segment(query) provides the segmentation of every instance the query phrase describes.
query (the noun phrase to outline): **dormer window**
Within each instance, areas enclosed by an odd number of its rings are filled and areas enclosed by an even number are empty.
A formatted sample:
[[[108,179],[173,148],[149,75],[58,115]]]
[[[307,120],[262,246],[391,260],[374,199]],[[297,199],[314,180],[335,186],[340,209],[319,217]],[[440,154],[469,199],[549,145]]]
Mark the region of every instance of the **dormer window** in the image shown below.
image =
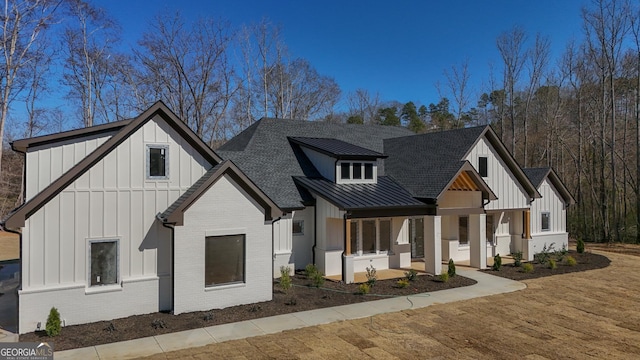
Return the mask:
[[[365,179],[369,180],[373,179],[373,164],[371,163],[365,163],[364,166]]]
[[[346,179],[350,179],[350,163],[342,163],[341,166],[341,176],[340,178],[344,180]]]
[[[353,163],[353,179],[362,179],[362,164],[360,163]]]

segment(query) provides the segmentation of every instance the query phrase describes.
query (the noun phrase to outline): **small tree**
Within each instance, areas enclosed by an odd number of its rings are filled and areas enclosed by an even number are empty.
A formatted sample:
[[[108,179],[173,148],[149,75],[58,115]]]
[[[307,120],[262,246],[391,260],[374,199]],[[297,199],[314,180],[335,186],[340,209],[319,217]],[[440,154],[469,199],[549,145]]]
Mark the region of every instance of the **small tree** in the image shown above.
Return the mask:
[[[55,307],[52,307],[48,316],[45,329],[48,336],[53,337],[59,335],[61,331],[61,324],[60,315],[58,311]]]
[[[492,268],[495,271],[499,271],[501,267],[502,263],[501,262],[501,258],[499,254],[497,254],[494,258],[494,262]]]
[[[577,239],[577,249],[576,247],[577,253],[584,253],[585,248],[585,244],[581,237]]]
[[[280,272],[281,276],[279,282],[280,285],[282,289],[286,292],[290,289],[292,285],[292,281],[290,275],[291,268],[287,266],[281,266],[280,268]]]
[[[448,263],[448,272],[447,272],[449,277],[454,277],[456,274],[456,270],[454,262],[450,257],[450,259]]]

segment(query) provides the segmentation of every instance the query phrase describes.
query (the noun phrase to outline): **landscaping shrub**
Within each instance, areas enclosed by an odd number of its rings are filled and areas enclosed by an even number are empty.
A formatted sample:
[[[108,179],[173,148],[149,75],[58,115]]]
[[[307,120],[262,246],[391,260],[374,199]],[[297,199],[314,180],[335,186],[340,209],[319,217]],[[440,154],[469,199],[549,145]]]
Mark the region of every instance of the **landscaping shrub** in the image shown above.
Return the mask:
[[[585,249],[585,244],[582,238],[578,238],[577,241],[577,248],[576,246],[577,253],[584,253]]]
[[[577,262],[575,258],[571,256],[567,256],[566,260],[566,264],[569,266],[574,266],[578,263]]]
[[[307,278],[308,279],[312,279],[314,276],[318,271],[318,270],[315,264],[308,264],[305,268],[305,275]]]
[[[368,294],[370,290],[370,286],[366,283],[363,283],[359,285],[358,289],[358,293],[362,295],[367,294]]]
[[[317,271],[312,275],[311,279],[313,286],[317,287],[317,288],[321,287],[324,283],[325,279],[324,278],[324,274],[318,271]]]
[[[59,311],[54,307],[52,307],[48,316],[45,329],[48,336],[53,337],[59,335],[61,331],[61,321]]]
[[[443,273],[439,275],[439,280],[440,282],[444,282],[445,283],[449,281],[449,274],[447,273]]]
[[[417,271],[413,269],[409,269],[408,271],[404,273],[405,275],[406,280],[411,281],[417,280],[416,279],[418,275]]]
[[[373,287],[374,286],[376,281],[377,281],[377,274],[376,269],[372,266],[368,267],[366,269],[367,284],[371,287]]]
[[[448,264],[448,271],[447,273],[449,277],[454,277],[456,274],[456,270],[455,265],[452,259],[450,257]]]
[[[529,273],[533,272],[534,268],[533,264],[529,263],[526,263],[522,265],[522,267],[521,271],[525,273]]]
[[[512,264],[516,267],[520,267],[522,265],[523,253],[522,251],[517,251],[519,252],[513,253],[514,264]]]
[[[397,281],[397,287],[401,288],[405,288],[408,287],[409,283],[409,279],[407,278],[402,278]]]
[[[548,248],[546,243],[545,243],[542,250],[538,253],[534,255],[534,259],[537,263],[542,264],[546,264],[550,258],[553,252],[554,244],[556,243],[551,243],[549,247]]]
[[[282,289],[286,292],[290,289],[292,285],[292,281],[290,275],[291,268],[287,266],[281,266],[280,268],[280,272],[281,276],[279,280],[279,284]]]
[[[549,269],[552,269],[553,270],[557,268],[557,264],[555,260],[553,259],[549,259],[548,264]]]
[[[496,254],[494,257],[494,262],[492,268],[495,271],[499,271],[501,267],[502,263],[501,258],[499,254]]]

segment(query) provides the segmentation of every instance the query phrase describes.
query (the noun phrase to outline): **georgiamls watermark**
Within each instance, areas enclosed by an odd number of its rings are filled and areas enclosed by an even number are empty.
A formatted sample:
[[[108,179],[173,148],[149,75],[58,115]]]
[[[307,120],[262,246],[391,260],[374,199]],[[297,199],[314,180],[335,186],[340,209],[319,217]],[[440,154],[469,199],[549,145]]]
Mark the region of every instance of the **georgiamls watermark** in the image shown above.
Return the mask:
[[[17,342],[15,343],[0,343],[0,360],[53,360],[54,349],[52,343],[42,342],[41,343],[35,342]]]

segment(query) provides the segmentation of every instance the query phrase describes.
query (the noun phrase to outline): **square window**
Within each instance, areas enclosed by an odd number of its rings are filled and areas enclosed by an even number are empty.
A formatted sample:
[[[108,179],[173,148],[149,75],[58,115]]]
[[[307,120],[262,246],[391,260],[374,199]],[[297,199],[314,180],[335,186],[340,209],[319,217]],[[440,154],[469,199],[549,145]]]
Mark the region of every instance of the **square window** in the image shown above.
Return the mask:
[[[227,236],[210,236],[205,238],[205,287],[217,286],[219,285],[244,282],[245,278],[245,235],[229,235]]]
[[[341,179],[350,179],[350,163],[341,163]]]
[[[358,249],[358,221],[353,220],[355,221],[351,221],[350,232],[350,237],[351,253],[353,254],[357,253]]]
[[[364,173],[365,179],[371,180],[372,178],[373,180],[373,164],[369,163],[365,163],[364,166]]]
[[[459,244],[462,245],[467,245],[468,243],[468,217],[464,216],[460,216],[459,219]]]
[[[544,231],[550,231],[550,213],[548,212],[544,212],[542,213],[541,214],[541,230]]]
[[[363,253],[376,253],[376,220],[363,220],[362,223],[362,243],[363,247],[362,249]]]
[[[90,241],[90,286],[99,286],[117,284],[118,282],[118,240],[113,240],[109,241]]]
[[[488,158],[486,157],[479,157],[478,165],[478,171],[481,177],[488,177]]]
[[[391,232],[391,220],[379,220],[380,234],[380,246],[379,250],[389,252],[391,249],[391,242],[392,237]]]
[[[147,145],[147,179],[168,179],[168,146],[164,145]]]
[[[362,164],[360,163],[353,163],[353,179],[362,179]]]
[[[293,220],[293,226],[292,224],[293,231],[293,235],[304,235],[304,220]]]

